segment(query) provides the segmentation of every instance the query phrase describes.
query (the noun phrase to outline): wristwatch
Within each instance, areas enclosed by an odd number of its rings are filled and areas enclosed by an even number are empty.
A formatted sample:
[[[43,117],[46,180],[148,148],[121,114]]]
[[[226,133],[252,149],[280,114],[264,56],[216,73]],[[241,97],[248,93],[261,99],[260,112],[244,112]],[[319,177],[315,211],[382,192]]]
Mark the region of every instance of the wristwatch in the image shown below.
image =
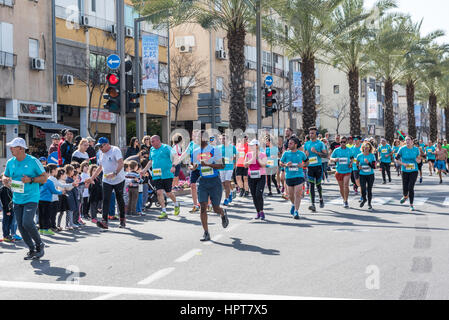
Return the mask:
[[[32,176],[31,181],[30,183],[34,183],[34,178]]]

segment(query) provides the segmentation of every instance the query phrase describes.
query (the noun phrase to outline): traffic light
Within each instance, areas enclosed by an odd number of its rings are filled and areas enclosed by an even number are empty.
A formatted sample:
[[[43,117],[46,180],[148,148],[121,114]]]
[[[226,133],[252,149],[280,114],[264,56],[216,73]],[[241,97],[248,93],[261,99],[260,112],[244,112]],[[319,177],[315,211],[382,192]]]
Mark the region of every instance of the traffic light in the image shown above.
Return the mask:
[[[104,108],[108,110],[113,113],[117,113],[119,114],[121,109],[120,104],[120,79],[117,73],[109,73],[107,76],[108,87],[106,90],[106,94],[103,95],[103,98],[109,100],[104,104]]]
[[[273,116],[271,115],[276,112],[277,112],[276,108],[274,106],[276,103],[276,99],[274,99],[274,97],[277,91],[273,89],[265,88],[265,117]]]
[[[127,101],[126,108],[126,112],[129,113],[133,113],[135,109],[140,107],[140,103],[139,102],[135,102],[136,99],[140,97],[140,93],[136,93],[130,92],[127,91],[127,96],[126,103]]]

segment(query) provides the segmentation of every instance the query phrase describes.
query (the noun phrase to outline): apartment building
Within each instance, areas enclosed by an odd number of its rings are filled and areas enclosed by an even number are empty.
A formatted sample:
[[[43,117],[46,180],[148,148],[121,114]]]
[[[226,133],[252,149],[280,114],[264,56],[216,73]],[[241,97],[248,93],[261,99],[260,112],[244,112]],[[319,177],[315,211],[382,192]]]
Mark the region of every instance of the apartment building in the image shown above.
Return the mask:
[[[4,166],[6,159],[10,157],[10,150],[5,146],[7,142],[18,136],[23,137],[30,146],[30,151],[35,151],[41,146],[37,141],[45,140],[47,136],[45,132],[31,125],[32,121],[54,122],[56,118],[56,109],[53,99],[53,83],[52,46],[51,1],[36,1],[24,0],[20,1],[8,0],[0,0],[0,120],[0,170]]]

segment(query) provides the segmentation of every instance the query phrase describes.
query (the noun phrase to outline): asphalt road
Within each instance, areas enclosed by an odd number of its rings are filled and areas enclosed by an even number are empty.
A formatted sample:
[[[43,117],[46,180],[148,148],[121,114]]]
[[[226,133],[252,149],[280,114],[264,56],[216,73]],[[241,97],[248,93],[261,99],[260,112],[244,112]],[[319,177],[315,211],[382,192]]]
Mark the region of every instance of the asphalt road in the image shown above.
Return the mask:
[[[402,187],[400,178],[393,174],[393,182],[383,186],[378,171],[374,191],[374,212],[359,208],[358,195],[350,194],[350,209],[343,209],[334,177],[324,187],[325,208],[311,214],[307,208],[309,204],[307,197],[300,207],[301,220],[294,220],[289,213],[290,204],[278,196],[266,197],[266,221],[254,220],[255,214],[251,199],[237,198],[228,208],[230,224],[226,230],[221,227],[221,219],[215,214],[209,214],[211,242],[201,243],[202,230],[199,215],[189,213],[192,204],[190,196],[179,197],[182,202],[181,216],[173,216],[172,204],[169,204],[169,218],[164,221],[157,221],[159,210],[151,210],[146,216],[128,218],[126,230],[118,228],[118,222],[111,222],[108,232],[102,232],[90,222],[78,231],[64,231],[54,236],[43,236],[47,254],[39,261],[23,261],[26,250],[23,243],[0,243],[0,299],[240,299],[395,299],[449,299],[449,279],[446,275],[449,268],[449,182],[439,185],[437,176],[429,177],[425,167],[424,183],[416,186],[415,212],[409,212],[408,206],[399,204]]]

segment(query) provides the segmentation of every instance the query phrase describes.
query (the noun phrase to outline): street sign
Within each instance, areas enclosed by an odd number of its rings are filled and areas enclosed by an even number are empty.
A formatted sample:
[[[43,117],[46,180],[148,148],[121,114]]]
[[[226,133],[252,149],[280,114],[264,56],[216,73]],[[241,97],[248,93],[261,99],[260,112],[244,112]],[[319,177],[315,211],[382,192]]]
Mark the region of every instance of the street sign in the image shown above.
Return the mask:
[[[118,69],[121,63],[120,57],[119,56],[115,54],[112,54],[107,57],[107,66],[111,69]]]
[[[203,123],[212,123],[212,117],[210,116],[199,116],[198,119],[198,121],[201,121]],[[221,118],[220,116],[216,116],[215,119],[216,119],[215,121],[216,123],[220,123],[221,122]]]
[[[197,101],[197,106],[200,107],[212,106],[212,100],[210,99],[201,99]],[[214,106],[221,106],[221,99],[214,99]]]
[[[273,85],[273,77],[271,76],[266,76],[265,81],[265,85],[269,87]]]
[[[212,115],[212,107],[208,107],[206,108],[198,108],[198,115],[201,116],[208,115]],[[219,107],[215,107],[215,115],[218,116],[221,114],[221,108]]]

